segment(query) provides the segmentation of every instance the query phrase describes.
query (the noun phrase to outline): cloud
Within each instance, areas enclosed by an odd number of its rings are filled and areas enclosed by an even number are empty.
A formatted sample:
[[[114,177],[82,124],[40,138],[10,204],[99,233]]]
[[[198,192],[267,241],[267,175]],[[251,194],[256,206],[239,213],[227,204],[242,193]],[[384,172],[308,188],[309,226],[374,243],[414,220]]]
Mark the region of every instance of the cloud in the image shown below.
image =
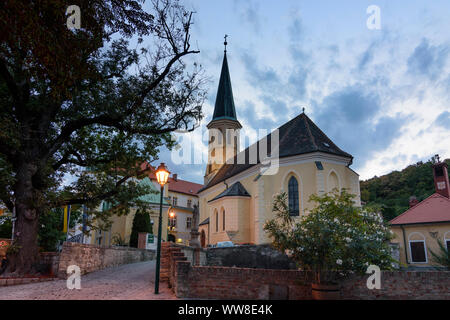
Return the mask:
[[[301,18],[297,15],[293,19],[288,27],[288,34],[290,41],[296,44],[300,43],[303,37],[303,27]]]
[[[449,52],[449,49],[447,45],[442,45],[436,46],[430,45],[428,39],[424,38],[421,42],[415,49],[407,61],[408,69],[410,73],[418,75],[426,75],[429,79],[433,81],[439,79],[442,73],[442,71],[446,63]]]
[[[254,55],[244,51],[241,55],[241,59],[245,67],[245,75],[251,85],[264,91],[268,90],[272,90],[279,85],[280,81],[281,81],[278,75],[272,68],[268,67],[264,68],[260,67],[256,64],[256,60]]]
[[[434,124],[441,127],[445,129],[449,129],[450,131],[450,112],[448,111],[444,111],[436,117],[436,121],[435,119]]]
[[[246,23],[252,26],[254,32],[259,34],[261,29],[261,22],[260,9],[259,2],[255,2],[247,0],[246,1],[242,1],[234,0],[234,6],[240,13],[240,18]],[[241,8],[241,4],[245,4],[242,6]]]
[[[404,116],[397,115],[393,116],[380,116],[381,104],[379,96],[374,93],[367,92],[361,87],[346,87],[327,96],[320,105],[316,104],[315,108],[320,111],[315,115],[317,120],[317,124],[340,148],[354,156],[356,168],[361,167],[366,160],[370,159],[371,155],[377,151],[386,149],[399,134],[405,120]]]

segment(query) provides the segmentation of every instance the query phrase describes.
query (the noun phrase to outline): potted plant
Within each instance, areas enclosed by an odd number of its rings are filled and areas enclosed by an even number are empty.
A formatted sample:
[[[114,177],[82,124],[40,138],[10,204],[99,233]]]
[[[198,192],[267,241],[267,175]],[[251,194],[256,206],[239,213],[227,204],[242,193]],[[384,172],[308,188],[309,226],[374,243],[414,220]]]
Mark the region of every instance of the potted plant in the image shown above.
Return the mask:
[[[314,299],[339,299],[339,283],[341,279],[353,273],[364,274],[370,264],[379,266],[383,270],[391,270],[393,261],[388,243],[392,236],[388,226],[384,222],[380,214],[371,209],[363,209],[354,205],[353,196],[344,190],[341,192],[335,191],[321,196],[311,195],[310,201],[316,203],[306,216],[294,217],[289,214],[289,209],[286,192],[275,196],[273,206],[274,218],[266,222],[264,228],[273,240],[274,247],[286,253],[297,263],[301,270],[313,272],[314,278],[312,285],[312,295]]]

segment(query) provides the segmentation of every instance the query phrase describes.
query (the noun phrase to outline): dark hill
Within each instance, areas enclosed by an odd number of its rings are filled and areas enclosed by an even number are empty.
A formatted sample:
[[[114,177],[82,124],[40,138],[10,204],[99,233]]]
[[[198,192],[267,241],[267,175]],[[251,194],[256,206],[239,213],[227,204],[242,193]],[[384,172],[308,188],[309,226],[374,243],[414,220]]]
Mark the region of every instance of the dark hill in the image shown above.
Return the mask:
[[[387,221],[406,211],[409,206],[409,198],[414,195],[420,202],[435,192],[432,166],[435,159],[433,158],[425,163],[421,161],[407,167],[400,171],[394,171],[386,175],[369,179],[360,183],[361,193],[361,200],[369,205],[377,205],[381,206],[383,215]],[[450,166],[450,158],[444,161]]]

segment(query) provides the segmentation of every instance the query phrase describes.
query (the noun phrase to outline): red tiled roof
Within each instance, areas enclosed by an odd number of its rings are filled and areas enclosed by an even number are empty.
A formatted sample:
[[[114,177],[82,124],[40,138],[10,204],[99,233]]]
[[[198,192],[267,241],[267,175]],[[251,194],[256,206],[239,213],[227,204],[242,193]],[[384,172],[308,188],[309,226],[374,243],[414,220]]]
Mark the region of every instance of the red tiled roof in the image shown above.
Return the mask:
[[[203,187],[203,185],[183,180],[179,179],[175,180],[170,178],[169,183],[169,191],[177,192],[187,194],[197,195],[198,190]]]
[[[450,199],[443,196],[437,193],[434,193],[429,197],[424,200],[390,221],[390,225],[417,224],[423,223],[444,222],[450,222]]]
[[[177,192],[187,194],[197,195],[198,190],[203,187],[203,185],[179,179],[175,180],[173,178],[169,178],[169,191]],[[148,175],[149,179],[153,180],[157,180],[155,174],[156,168],[152,166],[147,162],[143,162],[140,166],[141,170],[148,169],[149,169]]]

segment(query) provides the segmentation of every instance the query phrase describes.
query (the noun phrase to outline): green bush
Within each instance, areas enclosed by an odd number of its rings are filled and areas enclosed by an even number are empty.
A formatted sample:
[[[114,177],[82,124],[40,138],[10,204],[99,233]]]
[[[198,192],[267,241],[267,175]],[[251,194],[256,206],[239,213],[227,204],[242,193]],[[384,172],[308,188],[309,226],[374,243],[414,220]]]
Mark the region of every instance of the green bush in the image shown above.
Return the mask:
[[[290,216],[286,193],[279,194],[274,198],[273,208],[275,218],[266,222],[264,229],[272,237],[274,246],[282,252],[287,252],[297,263],[302,270],[312,271],[316,277],[315,281],[319,283],[334,283],[338,279],[352,273],[364,274],[369,265],[375,265],[384,270],[391,270],[393,261],[388,241],[392,238],[392,233],[384,222],[382,216],[378,213],[354,206],[353,200],[354,196],[344,191],[340,193],[336,191],[322,196],[313,195],[309,200],[317,204],[307,215],[301,216],[297,222]]]
[[[133,221],[132,230],[130,238],[130,247],[137,247],[138,245],[138,234],[139,232],[143,232],[152,233],[152,228],[150,219],[150,215],[146,211],[140,210],[138,210],[135,215]]]

